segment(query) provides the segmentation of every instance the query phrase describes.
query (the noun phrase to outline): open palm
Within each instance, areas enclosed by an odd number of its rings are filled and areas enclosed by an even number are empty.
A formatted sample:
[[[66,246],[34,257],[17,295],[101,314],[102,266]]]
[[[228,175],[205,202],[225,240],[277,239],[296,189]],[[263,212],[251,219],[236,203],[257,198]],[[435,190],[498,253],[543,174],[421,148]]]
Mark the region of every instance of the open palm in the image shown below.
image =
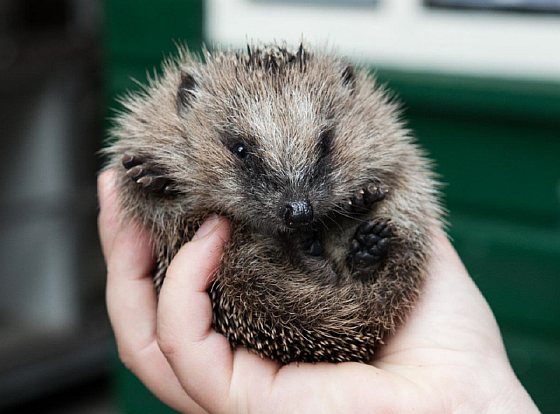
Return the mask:
[[[100,211],[99,228],[108,269],[107,304],[121,359],[161,400],[182,412],[211,413],[379,413],[539,412],[515,377],[508,362],[499,331],[491,311],[445,236],[441,232],[434,235],[434,252],[427,280],[419,302],[407,321],[377,354],[371,364],[351,363],[290,364],[285,366],[261,358],[241,347],[233,351],[224,337],[211,329],[212,312],[207,290],[213,272],[219,265],[223,244],[230,234],[227,220],[215,217],[205,223],[192,241],[182,248],[170,265],[158,302],[150,278],[153,262],[146,233],[134,223],[121,222],[114,189],[114,175],[106,171],[99,178]]]

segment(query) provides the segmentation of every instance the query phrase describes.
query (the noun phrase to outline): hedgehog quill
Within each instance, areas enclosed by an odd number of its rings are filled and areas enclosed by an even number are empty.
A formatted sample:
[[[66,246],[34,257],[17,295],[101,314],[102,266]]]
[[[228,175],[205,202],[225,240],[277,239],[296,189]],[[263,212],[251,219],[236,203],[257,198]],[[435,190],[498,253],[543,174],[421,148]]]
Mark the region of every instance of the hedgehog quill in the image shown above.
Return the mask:
[[[385,336],[398,328],[413,307],[421,289],[431,251],[431,229],[442,225],[436,183],[428,161],[400,120],[398,107],[371,75],[340,58],[301,46],[293,48],[277,45],[249,45],[246,50],[206,51],[202,61],[183,49],[164,63],[162,73],[142,90],[123,98],[124,111],[117,117],[113,143],[105,150],[110,159],[108,167],[118,171],[119,199],[126,216],[148,227],[157,262],[153,283],[158,291],[164,281],[166,269],[181,245],[190,240],[205,217],[215,212],[231,219],[232,233],[209,293],[213,306],[214,329],[225,336],[233,347],[242,346],[281,363],[369,361]]]

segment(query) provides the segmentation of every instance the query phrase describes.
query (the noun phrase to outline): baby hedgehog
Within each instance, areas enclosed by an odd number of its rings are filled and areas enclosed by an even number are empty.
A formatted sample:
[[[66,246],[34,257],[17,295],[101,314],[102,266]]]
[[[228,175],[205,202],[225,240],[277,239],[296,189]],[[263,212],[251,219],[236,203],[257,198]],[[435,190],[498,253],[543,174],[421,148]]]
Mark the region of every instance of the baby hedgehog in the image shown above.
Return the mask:
[[[123,99],[125,110],[117,117],[111,146],[106,150],[110,160],[109,167],[118,171],[120,202],[127,216],[144,224],[150,230],[157,263],[153,276],[156,289],[161,288],[168,265],[181,246],[190,239],[205,217],[215,212],[231,219],[232,235],[209,293],[213,306],[213,328],[228,339],[232,347],[243,346],[285,365],[293,361],[316,362],[369,361],[386,334],[395,330],[412,307],[424,280],[431,249],[431,231],[441,223],[435,182],[427,161],[401,122],[397,106],[369,74],[337,57],[300,47],[248,45],[245,51],[205,51],[203,62],[182,48],[176,58],[164,62],[162,74],[141,91],[132,93]]]

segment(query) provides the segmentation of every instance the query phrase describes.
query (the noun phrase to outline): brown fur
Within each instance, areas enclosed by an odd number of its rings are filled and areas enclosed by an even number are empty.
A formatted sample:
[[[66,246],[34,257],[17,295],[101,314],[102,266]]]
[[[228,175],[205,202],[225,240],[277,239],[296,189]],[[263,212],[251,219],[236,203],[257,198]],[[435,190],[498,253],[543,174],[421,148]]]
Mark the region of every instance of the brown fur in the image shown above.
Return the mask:
[[[426,159],[400,121],[398,109],[385,92],[365,70],[356,70],[339,58],[301,48],[293,50],[275,45],[263,48],[249,46],[247,51],[206,52],[204,64],[182,49],[177,59],[165,62],[162,76],[152,80],[142,92],[131,94],[123,100],[125,111],[117,117],[114,142],[107,150],[111,158],[109,167],[119,170],[120,199],[127,215],[149,227],[158,261],[155,278],[157,288],[162,283],[168,263],[181,245],[190,239],[203,218],[213,211],[231,218],[233,233],[210,293],[214,308],[214,328],[228,338],[232,346],[242,345],[281,362],[302,361],[368,361],[377,345],[402,322],[419,294],[430,252],[430,230],[441,223],[436,187]],[[347,260],[349,245],[358,225],[369,219],[388,219],[393,232],[388,253],[367,278],[357,278]],[[325,251],[321,256],[306,255],[297,247],[303,231],[287,228],[278,211],[286,200],[306,198],[312,203],[315,230]],[[170,180],[168,195],[145,191],[128,177],[120,161],[124,153],[141,157],[145,166]],[[387,196],[368,211],[357,214],[347,212],[348,199],[371,182],[388,190]],[[231,153],[237,141],[248,146],[251,163]],[[329,141],[320,142],[326,130],[331,132]]]

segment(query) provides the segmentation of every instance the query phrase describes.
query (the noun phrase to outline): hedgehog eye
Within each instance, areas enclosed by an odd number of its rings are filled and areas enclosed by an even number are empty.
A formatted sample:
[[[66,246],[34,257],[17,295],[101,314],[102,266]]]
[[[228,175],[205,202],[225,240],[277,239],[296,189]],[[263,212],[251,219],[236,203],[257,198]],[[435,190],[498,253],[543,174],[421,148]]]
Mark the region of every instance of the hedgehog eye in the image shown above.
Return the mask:
[[[244,158],[248,155],[248,150],[246,144],[242,143],[236,143],[231,149],[231,150],[234,154],[240,158]]]

